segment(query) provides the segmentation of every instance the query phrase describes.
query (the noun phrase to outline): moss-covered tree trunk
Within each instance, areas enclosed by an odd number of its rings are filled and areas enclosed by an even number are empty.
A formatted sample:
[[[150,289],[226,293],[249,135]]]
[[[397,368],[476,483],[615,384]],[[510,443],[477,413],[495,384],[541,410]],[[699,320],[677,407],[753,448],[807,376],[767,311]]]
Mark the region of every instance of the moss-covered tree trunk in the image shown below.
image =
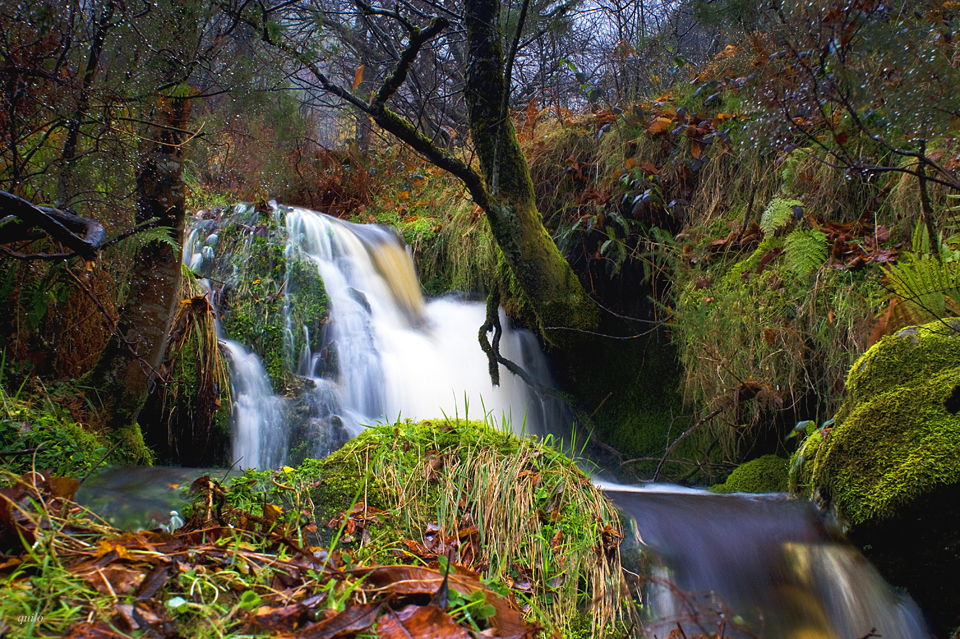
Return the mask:
[[[569,342],[575,331],[596,328],[597,310],[543,225],[537,206],[533,182],[507,107],[509,86],[505,75],[499,16],[501,5],[497,0],[466,0],[464,17],[469,49],[465,94],[472,136],[489,196],[483,206],[496,241],[539,321],[545,338],[552,343]]]
[[[118,328],[86,381],[99,391],[104,405],[104,425],[113,430],[132,429],[151,387],[157,380],[157,370],[161,363],[172,318],[179,300],[177,296],[181,272],[181,254],[177,247],[165,242],[152,242],[141,249],[136,258],[129,291],[120,313]],[[184,98],[161,99],[153,141],[145,153],[137,177],[138,202],[137,223],[157,218],[160,227],[168,229],[172,238],[182,241],[185,222],[185,191],[182,177],[183,165],[183,132],[189,124],[190,101]]]

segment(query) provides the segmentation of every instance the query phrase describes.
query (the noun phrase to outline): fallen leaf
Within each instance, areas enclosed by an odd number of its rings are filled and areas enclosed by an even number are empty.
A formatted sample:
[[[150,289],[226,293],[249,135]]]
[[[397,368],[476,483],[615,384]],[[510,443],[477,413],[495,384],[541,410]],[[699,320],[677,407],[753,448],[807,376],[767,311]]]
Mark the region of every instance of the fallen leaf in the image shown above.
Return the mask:
[[[150,573],[146,576],[137,589],[136,595],[138,599],[149,599],[161,588],[165,585],[170,573],[170,565],[158,565],[152,569]]]
[[[435,605],[429,604],[425,606],[409,605],[396,612],[391,612],[383,616],[378,620],[377,629],[377,636],[382,639],[470,639],[471,635],[468,631],[457,624],[452,617]]]
[[[415,594],[434,595],[439,588],[445,576],[439,571],[423,567],[398,565],[352,570],[349,574],[366,578],[363,585],[364,590],[371,587],[378,593],[398,595]],[[488,620],[502,639],[519,639],[537,632],[537,627],[524,621],[520,612],[507,601],[495,593],[473,576],[451,572],[448,576],[448,586],[466,598],[478,591],[483,592],[486,603],[492,606],[497,612]]]
[[[109,627],[107,623],[101,621],[95,624],[83,623],[74,625],[69,628],[69,633],[64,639],[126,639],[126,636],[119,634]]]
[[[658,117],[653,121],[647,131],[652,135],[658,134],[667,131],[670,127],[672,123],[671,119],[664,117]]]
[[[339,637],[351,636],[364,631],[371,627],[378,617],[382,604],[376,603],[349,606],[335,616],[306,626],[297,631],[298,639],[332,639]]]
[[[274,631],[294,630],[301,625],[309,612],[325,599],[327,593],[323,592],[307,598],[302,601],[277,608],[266,606],[260,607],[253,618],[253,622],[265,630]]]
[[[110,565],[105,567],[92,570],[83,574],[79,575],[92,584],[96,590],[104,594],[123,595],[131,593],[143,582],[145,576],[142,571],[120,565]]]

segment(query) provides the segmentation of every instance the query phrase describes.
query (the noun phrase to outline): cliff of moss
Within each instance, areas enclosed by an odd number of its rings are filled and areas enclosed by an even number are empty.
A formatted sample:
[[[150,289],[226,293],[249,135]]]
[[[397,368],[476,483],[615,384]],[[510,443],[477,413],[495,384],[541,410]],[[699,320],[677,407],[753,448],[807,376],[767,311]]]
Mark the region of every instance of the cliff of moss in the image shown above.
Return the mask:
[[[833,424],[812,431],[795,456],[791,471],[791,489],[810,496],[836,513],[849,538],[892,584],[905,588],[925,610],[937,636],[945,636],[956,623],[955,611],[960,610],[960,588],[955,577],[960,568],[960,516],[956,510],[960,473],[960,320],[946,320],[907,328],[883,339],[869,350],[853,365],[848,378],[848,395]]]

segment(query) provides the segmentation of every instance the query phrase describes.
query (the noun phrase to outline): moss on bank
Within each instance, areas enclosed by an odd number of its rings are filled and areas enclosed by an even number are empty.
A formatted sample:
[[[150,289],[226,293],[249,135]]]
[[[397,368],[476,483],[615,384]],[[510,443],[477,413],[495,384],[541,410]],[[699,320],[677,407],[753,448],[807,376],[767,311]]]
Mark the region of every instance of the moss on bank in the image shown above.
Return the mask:
[[[29,378],[15,394],[0,386],[0,450],[15,453],[4,458],[4,469],[16,474],[37,470],[56,476],[82,477],[93,468],[117,442],[117,447],[110,455],[108,463],[152,463],[153,455],[145,445],[138,425],[134,424],[117,431],[110,440],[104,433],[85,429],[70,412],[82,414],[85,409],[83,393],[65,384],[53,384],[47,387],[37,378]]]
[[[783,492],[788,488],[788,460],[773,455],[766,455],[747,462],[737,467],[731,474],[724,483],[709,487],[710,492],[723,494],[736,493],[760,493]]]
[[[531,614],[544,624],[559,629],[582,622],[577,612],[589,614],[600,623],[612,623],[620,616],[619,519],[613,508],[574,463],[546,443],[522,439],[479,422],[460,420],[436,420],[379,425],[367,430],[326,459],[305,461],[297,468],[278,471],[250,471],[232,483],[231,498],[235,503],[265,499],[298,516],[306,509],[318,532],[309,543],[325,545],[334,541],[357,562],[434,562],[437,556],[451,551],[455,562],[482,574],[489,582],[510,588],[517,599],[530,604]]]
[[[814,464],[811,484],[820,499],[835,506],[841,520],[854,524],[893,516],[899,507],[935,488],[960,482],[960,374],[960,322],[953,320],[904,329],[895,335],[886,337],[868,351],[851,369],[848,384],[849,395],[837,418],[837,425],[827,435]]]

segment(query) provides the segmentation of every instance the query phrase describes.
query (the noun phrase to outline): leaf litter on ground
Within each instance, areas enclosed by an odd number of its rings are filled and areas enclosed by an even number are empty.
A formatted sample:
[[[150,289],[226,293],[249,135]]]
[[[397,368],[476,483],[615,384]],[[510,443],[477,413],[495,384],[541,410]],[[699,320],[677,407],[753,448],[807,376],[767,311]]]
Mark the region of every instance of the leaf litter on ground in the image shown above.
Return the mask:
[[[199,616],[217,616],[221,636],[243,634],[330,639],[363,634],[385,638],[454,638],[480,636],[489,638],[522,639],[542,635],[544,628],[524,620],[515,603],[493,591],[468,569],[450,564],[446,573],[430,567],[402,565],[348,567],[349,554],[299,544],[280,523],[282,508],[263,508],[263,516],[234,509],[224,511],[223,486],[206,476],[194,482],[198,507],[184,527],[171,533],[158,530],[121,533],[70,501],[80,482],[30,473],[21,477],[7,476],[7,487],[0,489],[0,535],[5,553],[0,558],[0,584],[9,593],[37,591],[46,571],[56,570],[72,582],[72,590],[62,592],[60,604],[73,612],[73,619],[34,612],[36,636],[64,636],[74,639],[112,639],[137,635],[168,639],[196,636],[190,624]],[[382,512],[361,502],[331,521],[331,525],[360,535]],[[15,637],[21,628],[7,624],[6,630]],[[29,601],[19,610],[37,610]]]

